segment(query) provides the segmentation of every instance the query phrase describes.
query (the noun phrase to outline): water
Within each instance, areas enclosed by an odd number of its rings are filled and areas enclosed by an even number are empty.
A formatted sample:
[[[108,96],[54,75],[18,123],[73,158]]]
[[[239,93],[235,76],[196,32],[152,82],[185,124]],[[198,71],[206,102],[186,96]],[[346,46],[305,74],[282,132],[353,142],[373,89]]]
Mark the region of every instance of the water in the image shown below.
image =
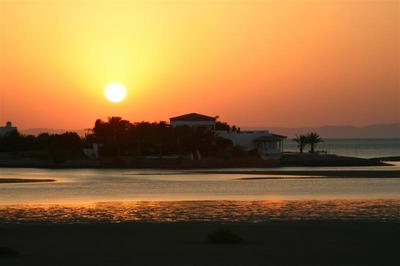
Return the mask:
[[[38,178],[55,179],[56,182],[42,183],[0,184],[0,204],[51,203],[75,203],[103,201],[141,201],[145,200],[170,201],[195,200],[308,200],[331,199],[363,199],[400,198],[400,179],[390,178],[342,178],[330,179],[314,178],[298,179],[294,178],[280,179],[248,180],[238,180],[244,177],[259,177],[263,175],[224,174],[149,170],[103,170],[91,169],[81,170],[15,169],[3,169],[1,174],[2,178]]]
[[[9,178],[56,179],[51,183],[0,184],[0,222],[6,223],[40,221],[61,222],[79,222],[102,221],[112,222],[133,221],[244,221],[256,222],[277,219],[364,219],[400,221],[400,179],[392,178],[296,178],[252,180],[238,180],[244,177],[259,177],[263,175],[201,173],[194,171],[143,170],[107,170],[89,169],[67,170],[31,169],[1,169],[0,178]],[[400,166],[376,167],[376,169],[398,169]],[[356,169],[368,171],[368,167]]]
[[[400,156],[400,139],[324,139],[324,142],[317,144],[317,150],[326,151],[331,154],[334,154],[346,156],[353,156],[363,158],[383,157],[396,156]],[[289,139],[285,141],[284,147],[285,151],[294,152],[298,152],[297,144]],[[308,151],[310,147],[306,147],[306,151]]]
[[[240,222],[258,222],[282,220],[337,220],[390,221],[400,222],[400,200],[381,199],[381,200],[297,200],[290,201],[284,200],[250,201],[228,201],[224,200],[212,201],[144,201],[102,202],[90,204],[33,205],[9,205],[0,207],[0,223],[25,223],[40,222],[63,223],[114,222],[174,222],[197,221]]]

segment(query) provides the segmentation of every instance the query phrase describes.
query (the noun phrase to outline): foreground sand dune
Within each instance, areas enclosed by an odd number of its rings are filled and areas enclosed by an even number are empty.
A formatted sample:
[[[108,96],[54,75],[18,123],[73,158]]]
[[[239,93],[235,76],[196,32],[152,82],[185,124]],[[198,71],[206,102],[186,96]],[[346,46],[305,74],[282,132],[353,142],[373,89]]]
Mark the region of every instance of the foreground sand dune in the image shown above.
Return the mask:
[[[249,265],[400,265],[400,254],[398,250],[398,239],[400,235],[400,224],[359,221],[348,222],[322,221],[300,221],[282,222],[259,223],[261,224],[240,223],[222,225],[243,238],[244,242],[240,244],[210,244],[206,242],[207,235],[222,224],[214,223],[151,223],[97,224],[21,225],[0,225],[0,245],[18,251],[20,255],[7,258],[0,258],[0,265],[125,265]]]

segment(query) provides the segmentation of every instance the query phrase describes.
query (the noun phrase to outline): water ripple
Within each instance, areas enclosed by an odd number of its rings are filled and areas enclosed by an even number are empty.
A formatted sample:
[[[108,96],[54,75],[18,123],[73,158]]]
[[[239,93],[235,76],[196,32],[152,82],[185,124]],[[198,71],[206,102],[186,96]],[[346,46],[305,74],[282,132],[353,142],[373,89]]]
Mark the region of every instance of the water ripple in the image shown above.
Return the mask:
[[[54,223],[79,223],[102,222],[112,223],[141,221],[146,222],[172,222],[195,221],[242,222],[260,222],[282,220],[358,220],[391,221],[400,222],[400,200],[396,199],[392,200],[308,200],[286,201],[229,201],[225,200],[219,201],[145,201],[123,202],[101,202],[90,204],[8,205],[0,207],[0,223],[6,224],[11,223],[33,223],[37,222]]]

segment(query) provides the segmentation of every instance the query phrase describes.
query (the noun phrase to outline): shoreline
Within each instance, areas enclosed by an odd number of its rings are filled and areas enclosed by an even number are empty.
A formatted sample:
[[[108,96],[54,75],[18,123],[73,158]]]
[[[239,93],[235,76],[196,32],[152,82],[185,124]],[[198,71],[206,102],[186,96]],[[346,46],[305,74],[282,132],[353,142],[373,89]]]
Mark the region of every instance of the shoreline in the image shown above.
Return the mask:
[[[191,169],[167,169],[170,170],[184,170],[186,171],[171,173],[160,173],[156,172],[152,173],[127,173],[128,176],[141,176],[164,175],[180,175],[203,174],[212,174],[221,175],[226,174],[239,175],[262,175],[257,177],[246,177],[236,178],[233,180],[257,180],[280,179],[316,179],[339,178],[400,178],[400,170],[334,170],[336,169],[328,170],[279,170],[279,168],[274,168],[274,170],[255,170],[243,168],[239,170],[227,170],[223,169],[219,170]],[[14,178],[0,178],[0,184],[15,183],[37,183],[56,182],[56,179],[50,179]],[[104,168],[77,168],[80,169],[96,169],[101,170]],[[72,170],[76,168],[68,168],[66,169],[62,168],[59,170]],[[159,169],[155,168],[154,170],[168,170],[166,169]],[[111,168],[117,170],[123,170],[119,168]],[[48,168],[34,168],[37,169],[50,169]],[[135,168],[131,170],[142,170]],[[128,169],[124,168],[122,169],[126,170]]]
[[[53,179],[34,179],[16,178],[0,178],[0,184],[6,184],[23,183],[39,183],[54,182],[57,180]]]
[[[232,174],[255,175],[270,175],[272,176],[258,177],[249,177],[239,178],[236,180],[246,180],[269,179],[296,179],[319,178],[400,178],[400,170],[359,170],[312,170],[308,171],[296,170],[274,170],[266,171],[262,170],[258,171],[237,171],[204,171],[200,173],[225,174]],[[287,177],[278,177],[280,176],[289,176]],[[272,175],[280,175],[275,177]]]
[[[203,169],[192,170],[188,172],[160,173],[157,172],[153,173],[139,173],[125,174],[132,176],[173,175],[202,174],[232,174],[255,175],[265,175],[267,176],[255,177],[249,177],[237,178],[233,180],[272,179],[296,179],[323,178],[321,179],[330,178],[400,178],[400,170],[279,170],[279,167],[274,170],[247,170],[244,167],[243,170],[211,170],[207,171]]]
[[[201,169],[224,168],[260,168],[273,169],[281,167],[325,167],[375,166],[391,166],[392,164],[385,162],[381,159],[377,158],[369,159],[355,157],[341,156],[330,154],[284,154],[282,158],[278,160],[263,160],[254,157],[232,158],[217,158],[211,157],[200,160],[188,160],[180,158],[171,159],[166,157],[149,158],[139,157],[123,157],[105,158],[98,160],[75,160],[55,163],[54,161],[33,159],[26,158],[22,159],[0,159],[0,168],[36,168],[59,169],[79,169],[83,168],[98,169],[163,169],[180,170]]]

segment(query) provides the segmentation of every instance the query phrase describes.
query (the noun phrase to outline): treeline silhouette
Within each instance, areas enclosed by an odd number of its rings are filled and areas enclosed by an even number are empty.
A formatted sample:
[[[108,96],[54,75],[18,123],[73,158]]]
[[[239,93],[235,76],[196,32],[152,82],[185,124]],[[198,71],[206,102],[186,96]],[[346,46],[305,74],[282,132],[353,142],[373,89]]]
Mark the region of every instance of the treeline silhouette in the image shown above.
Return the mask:
[[[5,136],[0,138],[0,152],[16,152],[37,151],[34,157],[40,157],[44,159],[52,159],[57,161],[84,158],[82,148],[90,148],[95,144],[100,144],[99,152],[101,156],[107,157],[116,156],[157,156],[176,155],[199,154],[202,156],[232,156],[244,154],[239,148],[233,146],[232,141],[216,136],[214,132],[202,127],[189,127],[185,126],[173,127],[169,124],[163,121],[157,122],[131,122],[120,117],[111,117],[106,121],[97,119],[94,126],[83,138],[74,132],[68,132],[61,134],[54,134],[42,133],[37,136],[29,135],[23,135],[18,132],[14,132]],[[226,123],[222,122],[217,122],[216,128],[222,130],[237,130],[237,128]]]
[[[84,146],[84,140],[76,132],[66,132],[62,134],[54,134],[42,133],[37,136],[31,135],[23,135],[17,131],[15,131],[0,138],[0,152],[25,152],[26,155],[36,157],[40,159],[52,159],[55,161],[63,161],[69,159],[83,158],[82,149]],[[37,151],[34,153],[31,151]]]
[[[151,122],[138,122],[132,123],[119,117],[110,117],[107,121],[97,120],[91,134],[86,135],[86,143],[102,143],[101,155],[106,156],[134,155],[141,156],[146,156],[151,155],[155,156],[172,155],[181,155],[191,153],[199,153],[204,156],[218,155],[219,153],[234,152],[235,150],[231,141],[220,137],[216,136],[214,132],[205,127],[189,127],[185,126],[173,127],[169,124],[163,121],[150,123]],[[231,127],[226,123],[218,122],[217,129],[228,129]]]

